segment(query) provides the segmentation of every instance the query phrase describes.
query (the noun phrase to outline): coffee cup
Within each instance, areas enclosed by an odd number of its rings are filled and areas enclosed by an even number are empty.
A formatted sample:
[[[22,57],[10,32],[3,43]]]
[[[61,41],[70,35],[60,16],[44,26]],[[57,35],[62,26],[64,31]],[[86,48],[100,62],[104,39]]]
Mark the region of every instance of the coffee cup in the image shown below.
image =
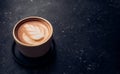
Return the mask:
[[[50,22],[45,19],[41,17],[33,16],[29,17],[27,17],[17,22],[13,29],[13,36],[18,48],[18,49],[24,56],[34,58],[44,56],[49,50],[51,46],[52,40],[53,28]]]

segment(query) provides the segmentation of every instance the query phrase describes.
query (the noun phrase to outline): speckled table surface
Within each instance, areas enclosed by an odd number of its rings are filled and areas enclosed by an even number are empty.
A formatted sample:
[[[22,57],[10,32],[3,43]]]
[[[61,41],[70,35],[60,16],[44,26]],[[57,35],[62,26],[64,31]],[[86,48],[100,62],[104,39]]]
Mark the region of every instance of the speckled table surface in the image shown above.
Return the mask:
[[[119,47],[120,41],[120,33],[119,35],[120,29],[120,1],[118,0],[10,0],[1,0],[0,3],[0,56],[0,74],[120,74],[119,67],[120,69],[120,49],[120,45]],[[37,69],[26,68],[21,66],[16,63],[12,57],[11,48],[13,42],[12,31],[13,27],[18,20],[28,16],[40,16],[44,18],[45,18],[51,22],[54,28],[54,39],[56,43],[56,57],[54,62],[49,66],[43,68]]]

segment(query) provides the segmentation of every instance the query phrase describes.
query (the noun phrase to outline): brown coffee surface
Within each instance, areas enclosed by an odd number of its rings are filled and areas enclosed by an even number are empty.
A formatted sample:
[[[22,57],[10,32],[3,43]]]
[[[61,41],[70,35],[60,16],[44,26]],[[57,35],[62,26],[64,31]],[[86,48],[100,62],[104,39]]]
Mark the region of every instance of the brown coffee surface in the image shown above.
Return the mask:
[[[31,21],[27,22],[21,25],[18,30],[18,37],[20,41],[26,44],[33,45],[37,45],[41,43],[42,42],[43,42],[48,38],[49,34],[49,30],[46,24],[42,22],[38,21]]]

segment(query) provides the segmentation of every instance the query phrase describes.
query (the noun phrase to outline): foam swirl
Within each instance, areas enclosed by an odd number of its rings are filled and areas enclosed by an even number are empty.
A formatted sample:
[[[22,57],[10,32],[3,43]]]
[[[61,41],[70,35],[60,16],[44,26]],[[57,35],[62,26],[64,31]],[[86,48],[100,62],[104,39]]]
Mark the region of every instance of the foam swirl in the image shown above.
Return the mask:
[[[29,44],[34,45],[38,44],[42,41],[44,41],[47,37],[49,33],[48,34],[48,29],[47,28],[43,23],[37,22],[33,21],[35,22],[28,22],[22,25],[19,29],[19,34],[18,32],[19,36],[19,37],[21,41],[26,43]]]
[[[44,29],[38,26],[34,26],[30,24],[25,24],[24,27],[26,31],[25,32],[26,36],[27,34],[29,38],[35,40],[39,40],[43,38],[44,36]],[[23,35],[23,37],[24,37],[24,36]]]

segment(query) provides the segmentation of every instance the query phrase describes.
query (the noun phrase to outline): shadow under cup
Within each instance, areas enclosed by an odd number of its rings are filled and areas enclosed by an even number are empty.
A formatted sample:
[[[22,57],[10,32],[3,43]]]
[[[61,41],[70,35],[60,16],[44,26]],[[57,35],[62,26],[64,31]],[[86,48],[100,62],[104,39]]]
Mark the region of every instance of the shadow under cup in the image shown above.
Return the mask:
[[[24,56],[29,57],[35,58],[38,57],[45,55],[49,50],[51,45],[52,41],[53,28],[50,22],[43,18],[39,17],[33,17],[35,16],[31,17],[28,17],[21,20],[14,26],[13,31],[13,36],[16,42],[17,46],[19,50]],[[19,33],[18,30],[20,27],[22,25],[27,22],[31,22],[29,21],[37,21],[44,24],[47,28],[49,33],[47,38],[43,41],[38,44],[34,45],[27,44],[21,41],[18,36],[19,36],[18,33]]]

